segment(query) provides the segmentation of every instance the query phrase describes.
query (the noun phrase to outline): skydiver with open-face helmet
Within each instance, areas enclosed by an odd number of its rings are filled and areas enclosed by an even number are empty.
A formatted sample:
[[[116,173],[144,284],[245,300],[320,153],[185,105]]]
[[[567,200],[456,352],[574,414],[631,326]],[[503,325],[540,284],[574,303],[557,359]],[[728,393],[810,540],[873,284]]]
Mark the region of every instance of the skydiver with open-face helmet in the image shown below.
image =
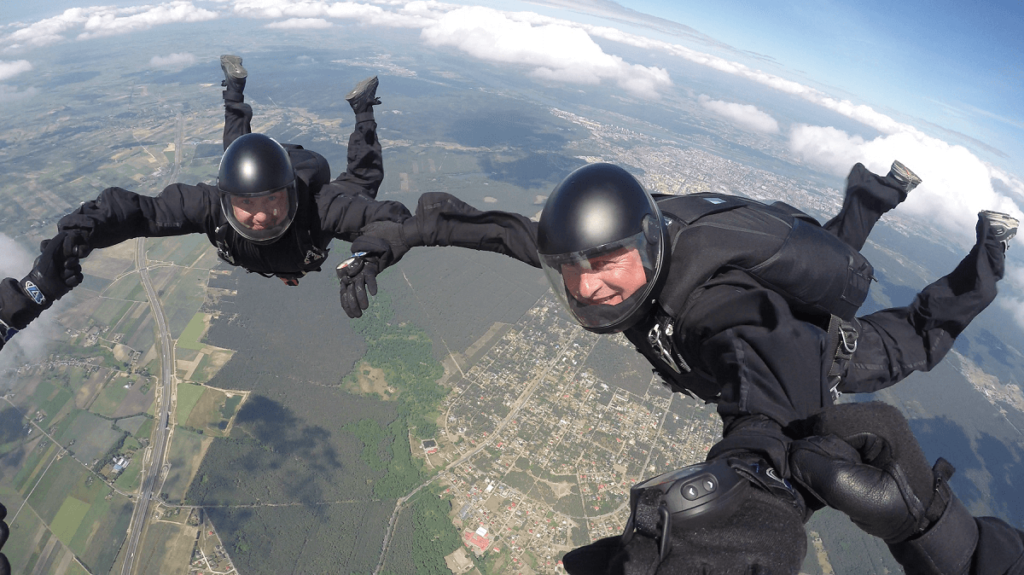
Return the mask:
[[[135,237],[155,237],[205,233],[225,262],[268,277],[279,277],[292,287],[308,272],[319,271],[334,237],[352,241],[363,227],[378,221],[403,222],[410,214],[400,202],[375,200],[383,175],[383,161],[372,108],[381,102],[376,96],[377,77],[366,78],[344,97],[355,114],[356,125],[349,140],[347,170],[332,181],[328,161],[319,154],[293,144],[282,144],[263,134],[251,132],[252,107],[245,103],[243,94],[248,74],[238,56],[222,55],[225,119],[223,138],[224,152],[219,165],[216,184],[171,184],[156,197],[144,196],[119,188],[109,188],[58,221],[58,235],[43,242],[42,254],[31,272],[21,281],[9,278],[0,283],[0,346],[83,280],[80,261],[93,249],[102,249]],[[369,254],[360,259],[369,266],[380,265]]]

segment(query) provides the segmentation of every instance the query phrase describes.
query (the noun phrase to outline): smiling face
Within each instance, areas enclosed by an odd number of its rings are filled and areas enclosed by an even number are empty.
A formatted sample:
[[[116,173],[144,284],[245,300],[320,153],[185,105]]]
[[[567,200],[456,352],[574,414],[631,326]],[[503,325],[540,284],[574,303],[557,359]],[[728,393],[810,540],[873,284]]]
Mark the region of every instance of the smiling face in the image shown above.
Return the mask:
[[[566,287],[571,295],[582,303],[593,305],[615,305],[621,303],[630,297],[648,282],[640,254],[636,248],[621,248],[612,252],[590,258],[585,265],[576,265],[562,264],[561,273]]]
[[[249,229],[256,231],[261,231],[278,226],[289,214],[288,195],[285,189],[268,195],[257,197],[249,197],[231,196],[230,201],[235,219],[242,225]]]

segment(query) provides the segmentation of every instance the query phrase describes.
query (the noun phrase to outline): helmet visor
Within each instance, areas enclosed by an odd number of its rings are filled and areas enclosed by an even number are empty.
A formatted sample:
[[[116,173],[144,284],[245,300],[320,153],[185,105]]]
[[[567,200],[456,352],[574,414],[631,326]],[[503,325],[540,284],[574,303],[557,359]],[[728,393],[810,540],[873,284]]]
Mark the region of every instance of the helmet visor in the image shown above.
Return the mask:
[[[583,251],[560,254],[540,254],[541,264],[556,293],[571,314],[583,327],[597,331],[619,331],[616,327],[632,316],[634,311],[643,305],[653,286],[662,255],[660,235],[641,232],[626,238]]]
[[[270,243],[281,237],[290,226],[297,211],[297,196],[294,184],[255,195],[236,195],[225,193],[221,195],[222,207],[229,223],[243,238],[256,243]]]

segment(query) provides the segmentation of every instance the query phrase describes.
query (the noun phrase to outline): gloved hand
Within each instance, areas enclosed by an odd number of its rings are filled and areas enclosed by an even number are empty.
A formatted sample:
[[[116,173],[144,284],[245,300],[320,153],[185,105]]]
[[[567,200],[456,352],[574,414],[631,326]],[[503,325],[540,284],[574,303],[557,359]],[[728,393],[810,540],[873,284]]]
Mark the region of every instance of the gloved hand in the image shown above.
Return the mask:
[[[7,511],[1,502],[0,504],[0,549],[1,551],[9,536],[9,528],[5,521]],[[0,575],[11,575],[11,570],[10,564],[4,554],[0,552]]]
[[[845,513],[866,532],[886,540],[894,557],[906,568],[908,574],[964,573],[978,540],[978,529],[972,516],[946,484],[955,469],[942,458],[930,469],[904,417],[894,407],[878,402],[834,406],[817,417],[812,429],[820,435],[793,442],[790,453],[790,469],[794,480],[821,501]]]
[[[359,237],[352,242],[351,248],[353,253],[364,252],[368,258],[376,258],[377,269],[378,273],[397,262],[410,250],[402,234],[403,224],[390,221],[378,221],[361,228]]]
[[[905,540],[922,531],[929,524],[923,503],[910,486],[902,469],[891,457],[889,447],[885,440],[873,434],[860,434],[847,442],[833,435],[812,437],[794,442],[791,448],[791,470],[795,479],[823,502],[847,514],[861,529],[890,543]]]
[[[66,234],[63,243],[64,257],[86,257],[92,250],[90,243],[90,237],[95,223],[92,218],[77,213],[73,213],[62,217],[58,224],[58,231]]]
[[[336,273],[341,285],[340,292],[341,306],[350,318],[359,318],[369,305],[369,299],[367,295],[376,295],[377,291],[376,276],[378,272],[377,258],[367,257],[366,252],[356,252],[352,257],[342,262],[336,269]]]
[[[53,302],[60,299],[74,287],[80,284],[84,278],[79,260],[76,256],[66,257],[65,251],[68,240],[66,232],[60,232],[50,240],[44,240],[40,245],[42,254],[35,260],[33,269],[20,283],[21,288],[36,304],[44,309],[49,308]]]

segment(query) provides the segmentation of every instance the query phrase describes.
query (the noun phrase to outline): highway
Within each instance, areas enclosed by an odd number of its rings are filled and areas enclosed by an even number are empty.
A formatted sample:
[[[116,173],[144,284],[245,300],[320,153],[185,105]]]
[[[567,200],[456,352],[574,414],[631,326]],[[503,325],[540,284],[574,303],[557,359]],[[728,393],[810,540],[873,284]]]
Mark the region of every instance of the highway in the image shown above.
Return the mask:
[[[124,563],[121,571],[122,575],[131,575],[142,534],[144,530],[150,501],[164,470],[164,458],[170,432],[169,417],[174,374],[172,349],[173,343],[164,312],[158,296],[149,276],[145,251],[145,238],[137,238],[135,264],[147,294],[159,332],[159,339],[161,348],[160,403],[157,413],[157,430],[148,461],[142,461],[143,485],[130,524]],[[172,181],[176,175],[180,164],[183,120],[179,114],[177,122],[175,154],[175,161],[167,178]]]

